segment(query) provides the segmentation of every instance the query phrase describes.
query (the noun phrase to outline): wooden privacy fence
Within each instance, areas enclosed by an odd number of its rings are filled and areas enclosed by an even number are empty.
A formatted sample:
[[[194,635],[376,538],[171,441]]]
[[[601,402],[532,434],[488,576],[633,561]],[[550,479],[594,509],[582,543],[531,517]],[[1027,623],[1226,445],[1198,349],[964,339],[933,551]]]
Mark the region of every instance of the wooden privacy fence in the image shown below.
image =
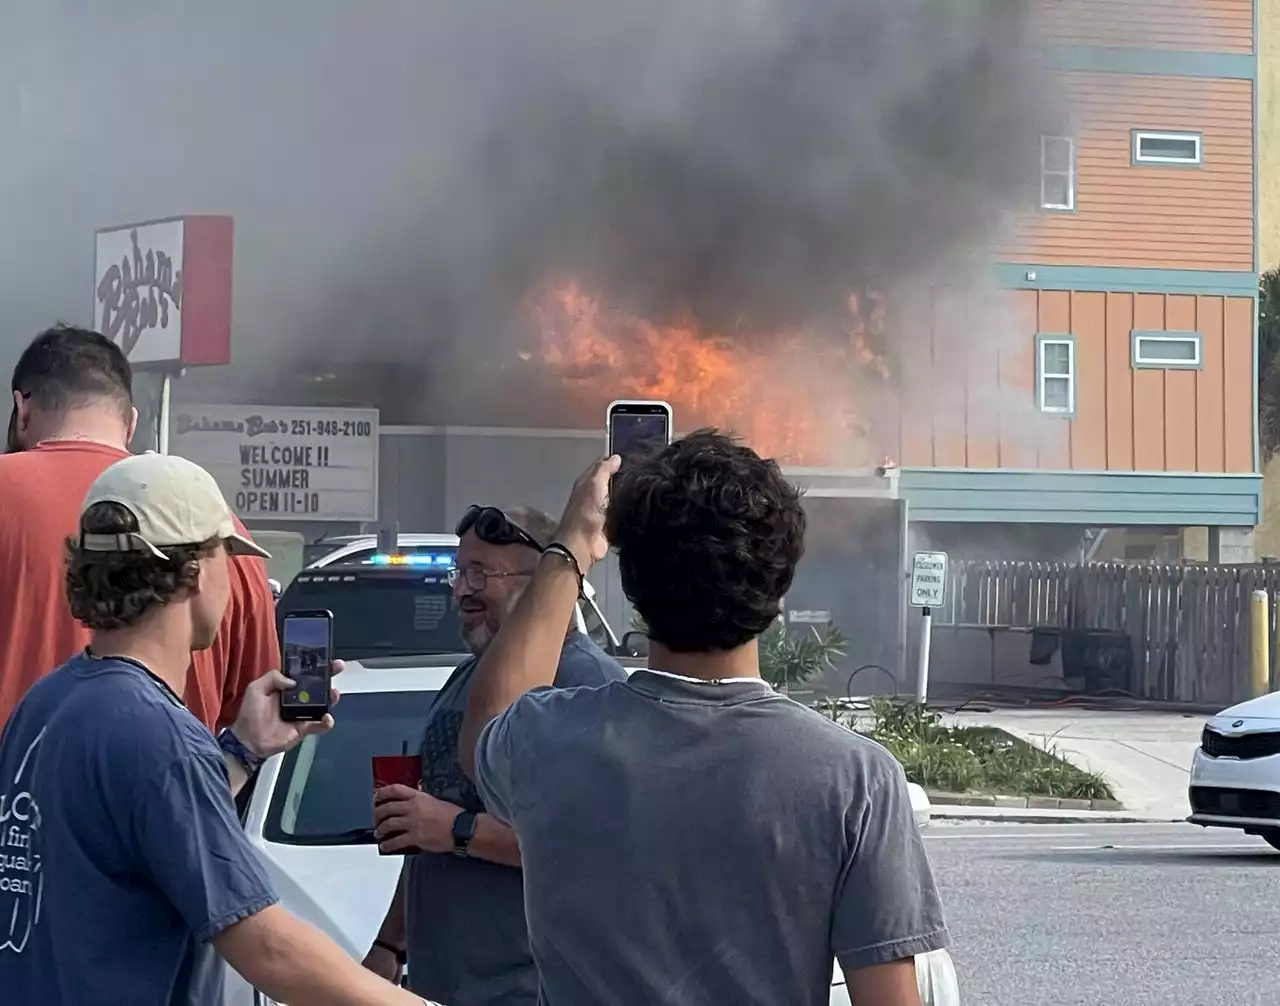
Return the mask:
[[[1133,655],[1132,691],[1143,698],[1192,703],[1230,703],[1250,696],[1250,596],[1255,589],[1269,593],[1269,646],[1276,655],[1276,603],[1280,590],[1280,564],[1216,565],[1173,565],[1138,563],[997,562],[957,561],[951,566],[945,607],[936,611],[937,622],[963,626],[1113,630],[1129,636]]]

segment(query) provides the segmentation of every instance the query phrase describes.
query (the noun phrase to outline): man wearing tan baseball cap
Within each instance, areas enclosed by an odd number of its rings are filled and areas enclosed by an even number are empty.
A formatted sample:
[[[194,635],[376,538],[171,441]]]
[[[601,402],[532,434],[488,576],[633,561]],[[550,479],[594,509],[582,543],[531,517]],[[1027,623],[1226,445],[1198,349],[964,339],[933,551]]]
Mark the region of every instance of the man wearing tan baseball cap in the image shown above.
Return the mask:
[[[0,803],[5,819],[0,860],[0,983],[6,1001],[62,1006],[95,1002],[221,1003],[222,959],[276,1002],[340,1004],[421,1004],[422,1000],[366,971],[325,935],[287,913],[241,827],[232,803],[227,748],[186,709],[181,700],[192,652],[211,646],[230,596],[229,554],[266,555],[239,532],[212,476],[182,457],[148,454],[124,459],[108,467],[89,487],[76,537],[68,541],[67,594],[72,612],[91,632],[89,648],[31,687],[0,734]],[[301,738],[300,726],[280,720],[276,693],[288,680],[275,672],[250,688],[235,727],[246,733],[234,754],[247,760],[290,747]]]

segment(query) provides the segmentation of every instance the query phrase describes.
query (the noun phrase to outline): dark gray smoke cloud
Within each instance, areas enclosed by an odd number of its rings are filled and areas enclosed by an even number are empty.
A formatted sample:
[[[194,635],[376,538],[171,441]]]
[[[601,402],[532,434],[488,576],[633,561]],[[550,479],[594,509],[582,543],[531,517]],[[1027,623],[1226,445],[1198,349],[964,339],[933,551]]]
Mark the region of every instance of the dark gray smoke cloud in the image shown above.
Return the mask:
[[[689,311],[716,327],[758,329],[836,312],[851,282],[900,283],[987,239],[1007,210],[1036,192],[1040,133],[1055,128],[1061,112],[1049,76],[1036,60],[1030,0],[520,0],[334,2],[86,5],[74,13],[34,0],[16,0],[0,18],[0,119],[18,154],[0,167],[0,213],[7,213],[2,289],[22,340],[56,315],[84,321],[90,303],[93,228],[174,213],[227,211],[237,217],[236,388],[260,390],[280,381],[271,361],[386,362],[429,383],[429,402],[450,399],[469,414],[490,373],[512,361],[522,334],[515,307],[533,286],[566,273],[583,276],[610,299],[659,318]],[[222,372],[192,379],[206,386],[229,381]],[[470,421],[498,421],[480,408]]]

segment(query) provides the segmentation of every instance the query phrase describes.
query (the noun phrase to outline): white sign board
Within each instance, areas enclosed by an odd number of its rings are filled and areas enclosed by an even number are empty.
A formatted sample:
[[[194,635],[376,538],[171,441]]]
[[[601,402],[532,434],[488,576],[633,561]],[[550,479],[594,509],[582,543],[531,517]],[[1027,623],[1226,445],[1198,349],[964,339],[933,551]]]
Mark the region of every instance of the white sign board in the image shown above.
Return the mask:
[[[826,625],[832,622],[831,612],[826,610],[798,609],[800,610],[788,610],[787,615],[789,622],[795,624]]]
[[[340,409],[336,408],[181,405],[173,407],[169,451],[198,463],[214,476],[232,508],[245,523],[268,521],[375,521],[378,517],[377,469],[379,438],[379,412],[375,409]]]
[[[181,360],[183,262],[185,227],[182,218],[98,232],[96,236],[94,286],[94,327],[121,347],[132,364],[176,362]]]
[[[914,556],[912,572],[910,602],[911,606],[926,607],[940,607],[943,603],[945,593],[947,570],[947,554],[942,552],[917,552]]]

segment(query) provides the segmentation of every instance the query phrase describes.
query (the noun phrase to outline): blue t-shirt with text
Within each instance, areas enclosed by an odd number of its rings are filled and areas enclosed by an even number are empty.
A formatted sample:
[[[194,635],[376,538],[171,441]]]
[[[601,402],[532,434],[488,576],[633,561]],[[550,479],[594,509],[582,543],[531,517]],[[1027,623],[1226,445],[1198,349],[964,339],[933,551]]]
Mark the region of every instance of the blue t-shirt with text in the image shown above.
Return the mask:
[[[0,733],[0,984],[4,1001],[59,1006],[141,1003],[177,1006],[211,1001],[223,972],[208,942],[230,926],[276,902],[277,896],[237,819],[221,754],[211,733],[138,663],[82,655],[73,659],[31,688]]]

